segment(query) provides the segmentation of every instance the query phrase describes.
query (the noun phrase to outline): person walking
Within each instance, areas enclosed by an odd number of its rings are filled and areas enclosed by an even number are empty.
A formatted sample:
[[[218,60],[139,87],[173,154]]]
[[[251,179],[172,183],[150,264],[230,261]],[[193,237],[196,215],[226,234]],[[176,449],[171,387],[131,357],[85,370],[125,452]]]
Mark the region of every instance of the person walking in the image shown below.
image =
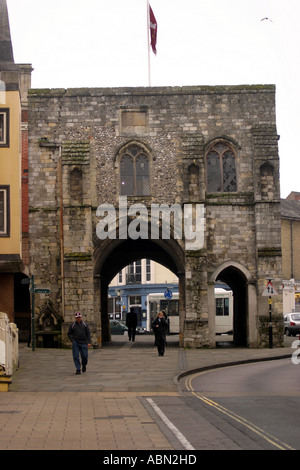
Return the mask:
[[[131,307],[129,312],[127,313],[126,320],[126,325],[128,328],[128,333],[129,341],[135,341],[135,337],[137,324],[137,314],[133,307]]]
[[[157,318],[153,321],[152,326],[155,336],[155,345],[157,346],[158,354],[159,356],[163,356],[165,352],[166,338],[166,334],[168,327],[167,321],[162,310],[158,314]]]
[[[73,360],[75,365],[76,371],[76,375],[81,374],[81,365],[82,367],[82,372],[85,372],[88,360],[88,349],[91,345],[91,339],[90,330],[88,324],[82,320],[82,314],[79,312],[75,312],[75,321],[70,326],[68,332],[68,337],[72,342],[72,348]]]

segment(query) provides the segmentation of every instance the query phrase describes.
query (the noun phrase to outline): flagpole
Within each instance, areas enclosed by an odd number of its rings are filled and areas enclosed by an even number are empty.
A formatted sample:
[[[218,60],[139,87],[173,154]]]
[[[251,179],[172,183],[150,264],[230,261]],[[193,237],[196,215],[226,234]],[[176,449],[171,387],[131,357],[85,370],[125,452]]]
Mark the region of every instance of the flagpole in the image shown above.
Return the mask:
[[[148,52],[148,85],[150,88],[151,84],[151,80],[150,61],[150,15],[149,4],[149,0],[147,0],[147,34]]]

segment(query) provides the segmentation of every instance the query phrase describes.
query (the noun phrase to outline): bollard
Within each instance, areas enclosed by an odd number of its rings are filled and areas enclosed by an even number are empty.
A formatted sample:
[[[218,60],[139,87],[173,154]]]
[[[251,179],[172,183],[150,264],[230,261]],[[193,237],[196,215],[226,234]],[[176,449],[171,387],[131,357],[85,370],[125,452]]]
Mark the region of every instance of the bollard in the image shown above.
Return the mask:
[[[0,312],[0,392],[8,392],[8,387],[12,380],[11,379],[14,371],[18,366],[18,330],[15,324],[9,322],[8,316],[4,312]]]

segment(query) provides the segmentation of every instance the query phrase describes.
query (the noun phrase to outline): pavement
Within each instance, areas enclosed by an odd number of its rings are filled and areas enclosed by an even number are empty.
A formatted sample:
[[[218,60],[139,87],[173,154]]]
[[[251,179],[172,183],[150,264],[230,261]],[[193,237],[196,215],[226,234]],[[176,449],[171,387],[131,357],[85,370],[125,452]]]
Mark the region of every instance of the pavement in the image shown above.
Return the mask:
[[[295,350],[291,346],[295,338],[285,338],[285,348],[253,349],[231,347],[228,343],[220,342],[216,348],[191,350],[179,348],[178,337],[169,336],[167,349],[164,357],[159,357],[151,335],[139,335],[134,343],[123,337],[114,337],[112,342],[99,349],[90,349],[87,371],[76,376],[70,349],[37,349],[33,351],[24,344],[19,344],[19,369],[14,373],[8,392],[0,394],[0,450],[72,450],[163,451],[211,448],[211,440],[198,440],[196,445],[187,446],[201,430],[197,428],[199,418],[194,417],[188,401],[184,399],[185,387],[184,377],[194,373],[228,365],[290,357]],[[228,448],[236,448],[228,440]],[[219,444],[214,435],[215,447]]]

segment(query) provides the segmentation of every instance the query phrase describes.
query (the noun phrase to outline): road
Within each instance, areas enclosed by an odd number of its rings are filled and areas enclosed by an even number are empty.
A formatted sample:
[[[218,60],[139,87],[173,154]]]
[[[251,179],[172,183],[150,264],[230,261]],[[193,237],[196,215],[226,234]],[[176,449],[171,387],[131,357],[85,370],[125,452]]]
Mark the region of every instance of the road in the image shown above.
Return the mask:
[[[152,337],[144,338],[137,336],[135,344],[121,337],[102,349],[90,351],[87,373],[75,377],[70,350],[58,349],[38,349],[34,352],[25,346],[20,348],[20,367],[13,377],[9,393],[1,395],[0,448],[4,450],[25,449],[43,450],[52,449],[69,450],[73,449],[100,450],[171,450],[189,452],[200,450],[280,449],[299,448],[299,393],[298,389],[300,365],[291,363],[291,355],[300,350],[287,347],[285,351],[253,350],[219,347],[213,350],[179,350],[176,338],[168,338],[167,354],[162,358],[157,356]],[[208,368],[235,361],[257,360],[261,358],[267,361],[239,366],[214,369],[201,374],[187,375],[177,383],[178,374],[203,367]],[[289,356],[286,360],[270,360],[274,351],[275,356]]]
[[[298,363],[294,364],[291,359],[277,360],[229,367],[203,373],[199,373],[186,378],[184,382],[185,395],[185,402],[198,414],[199,422],[199,429],[185,436],[195,449],[207,448],[214,449],[237,449],[251,450],[260,449],[271,450],[275,449],[284,450],[300,449],[300,367]],[[202,426],[206,427],[211,443],[201,441]]]

